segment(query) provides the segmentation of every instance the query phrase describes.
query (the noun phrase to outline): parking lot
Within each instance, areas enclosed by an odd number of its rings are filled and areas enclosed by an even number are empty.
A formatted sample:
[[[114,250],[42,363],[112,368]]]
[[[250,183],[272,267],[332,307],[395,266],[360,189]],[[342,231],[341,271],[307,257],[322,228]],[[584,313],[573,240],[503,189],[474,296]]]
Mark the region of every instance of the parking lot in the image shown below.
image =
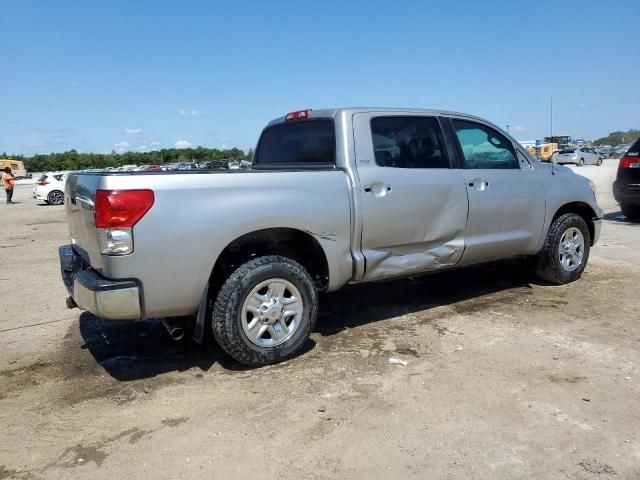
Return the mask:
[[[576,478],[640,478],[640,335],[637,292],[640,281],[640,224],[631,224],[621,215],[610,191],[618,160],[605,160],[604,165],[575,169],[597,183],[599,205],[606,211],[600,242],[593,250],[582,280],[565,286],[542,285],[516,261],[413,279],[350,287],[322,298],[317,327],[305,353],[283,364],[252,370],[235,363],[214,346],[172,341],[158,320],[110,322],[65,307],[65,291],[59,278],[57,248],[68,240],[63,207],[41,205],[31,198],[32,184],[18,182],[13,206],[0,205],[1,310],[0,342],[0,479],[83,478],[282,478],[286,479],[363,478]],[[407,361],[406,365],[389,363],[390,357]]]

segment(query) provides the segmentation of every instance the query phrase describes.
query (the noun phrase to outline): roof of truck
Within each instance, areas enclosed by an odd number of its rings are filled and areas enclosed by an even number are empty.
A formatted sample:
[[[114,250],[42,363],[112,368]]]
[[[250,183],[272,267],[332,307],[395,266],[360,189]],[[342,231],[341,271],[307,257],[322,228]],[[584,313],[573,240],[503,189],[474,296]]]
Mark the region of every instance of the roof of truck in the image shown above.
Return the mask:
[[[442,110],[414,108],[400,107],[395,108],[385,107],[341,107],[339,108],[308,109],[308,115],[303,118],[334,118],[341,113],[346,113],[350,114],[370,112],[392,112],[396,113],[401,112],[434,115],[447,115],[465,117],[478,120],[489,123],[487,120],[473,115],[457,112]],[[286,114],[269,122],[268,125],[272,125],[284,122],[286,118]]]

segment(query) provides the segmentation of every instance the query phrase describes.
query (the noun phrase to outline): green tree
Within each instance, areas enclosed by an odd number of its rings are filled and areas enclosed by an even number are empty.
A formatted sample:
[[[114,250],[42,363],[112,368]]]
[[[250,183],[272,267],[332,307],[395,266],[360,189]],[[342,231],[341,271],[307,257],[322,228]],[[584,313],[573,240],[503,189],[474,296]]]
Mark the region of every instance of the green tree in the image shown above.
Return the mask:
[[[594,145],[609,145],[613,146],[621,144],[628,144],[633,142],[640,137],[640,130],[631,129],[626,132],[618,131],[610,133],[608,136],[600,138],[594,141]]]

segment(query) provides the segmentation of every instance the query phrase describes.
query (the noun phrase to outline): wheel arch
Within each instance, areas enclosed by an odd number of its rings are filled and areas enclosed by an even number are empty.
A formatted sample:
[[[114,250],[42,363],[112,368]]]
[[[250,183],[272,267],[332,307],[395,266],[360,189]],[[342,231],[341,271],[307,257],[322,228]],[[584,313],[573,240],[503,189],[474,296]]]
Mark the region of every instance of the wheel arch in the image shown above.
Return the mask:
[[[307,231],[288,227],[275,227],[258,230],[243,234],[232,241],[222,250],[214,265],[209,280],[210,290],[213,294],[231,273],[241,265],[253,258],[266,255],[279,255],[287,257],[300,263],[308,272],[314,280],[318,290],[327,290],[329,283],[329,266],[326,252],[316,238]]]
[[[589,229],[591,247],[594,245],[595,233],[595,223],[594,221],[597,216],[597,214],[589,204],[577,201],[564,204],[558,209],[551,220],[550,225],[559,217],[567,213],[573,213],[582,217],[585,221]]]

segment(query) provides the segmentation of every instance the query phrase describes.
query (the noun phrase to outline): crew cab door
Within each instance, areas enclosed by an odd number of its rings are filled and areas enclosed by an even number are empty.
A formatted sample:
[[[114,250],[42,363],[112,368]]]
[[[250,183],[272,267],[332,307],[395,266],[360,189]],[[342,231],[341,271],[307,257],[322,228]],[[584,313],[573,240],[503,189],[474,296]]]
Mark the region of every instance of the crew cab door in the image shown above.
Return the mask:
[[[450,131],[458,143],[458,153],[461,158],[461,165],[469,200],[469,212],[465,236],[465,251],[460,263],[466,265],[535,253],[542,235],[545,216],[545,192],[541,174],[508,138],[489,125],[465,119],[451,118]]]
[[[453,266],[460,260],[464,247],[464,234],[468,208],[466,189],[462,171],[451,168],[450,160],[438,118],[419,114],[370,112],[353,114],[357,172],[359,180],[356,196],[361,211],[361,250],[366,262],[363,280],[372,280],[412,274]]]

